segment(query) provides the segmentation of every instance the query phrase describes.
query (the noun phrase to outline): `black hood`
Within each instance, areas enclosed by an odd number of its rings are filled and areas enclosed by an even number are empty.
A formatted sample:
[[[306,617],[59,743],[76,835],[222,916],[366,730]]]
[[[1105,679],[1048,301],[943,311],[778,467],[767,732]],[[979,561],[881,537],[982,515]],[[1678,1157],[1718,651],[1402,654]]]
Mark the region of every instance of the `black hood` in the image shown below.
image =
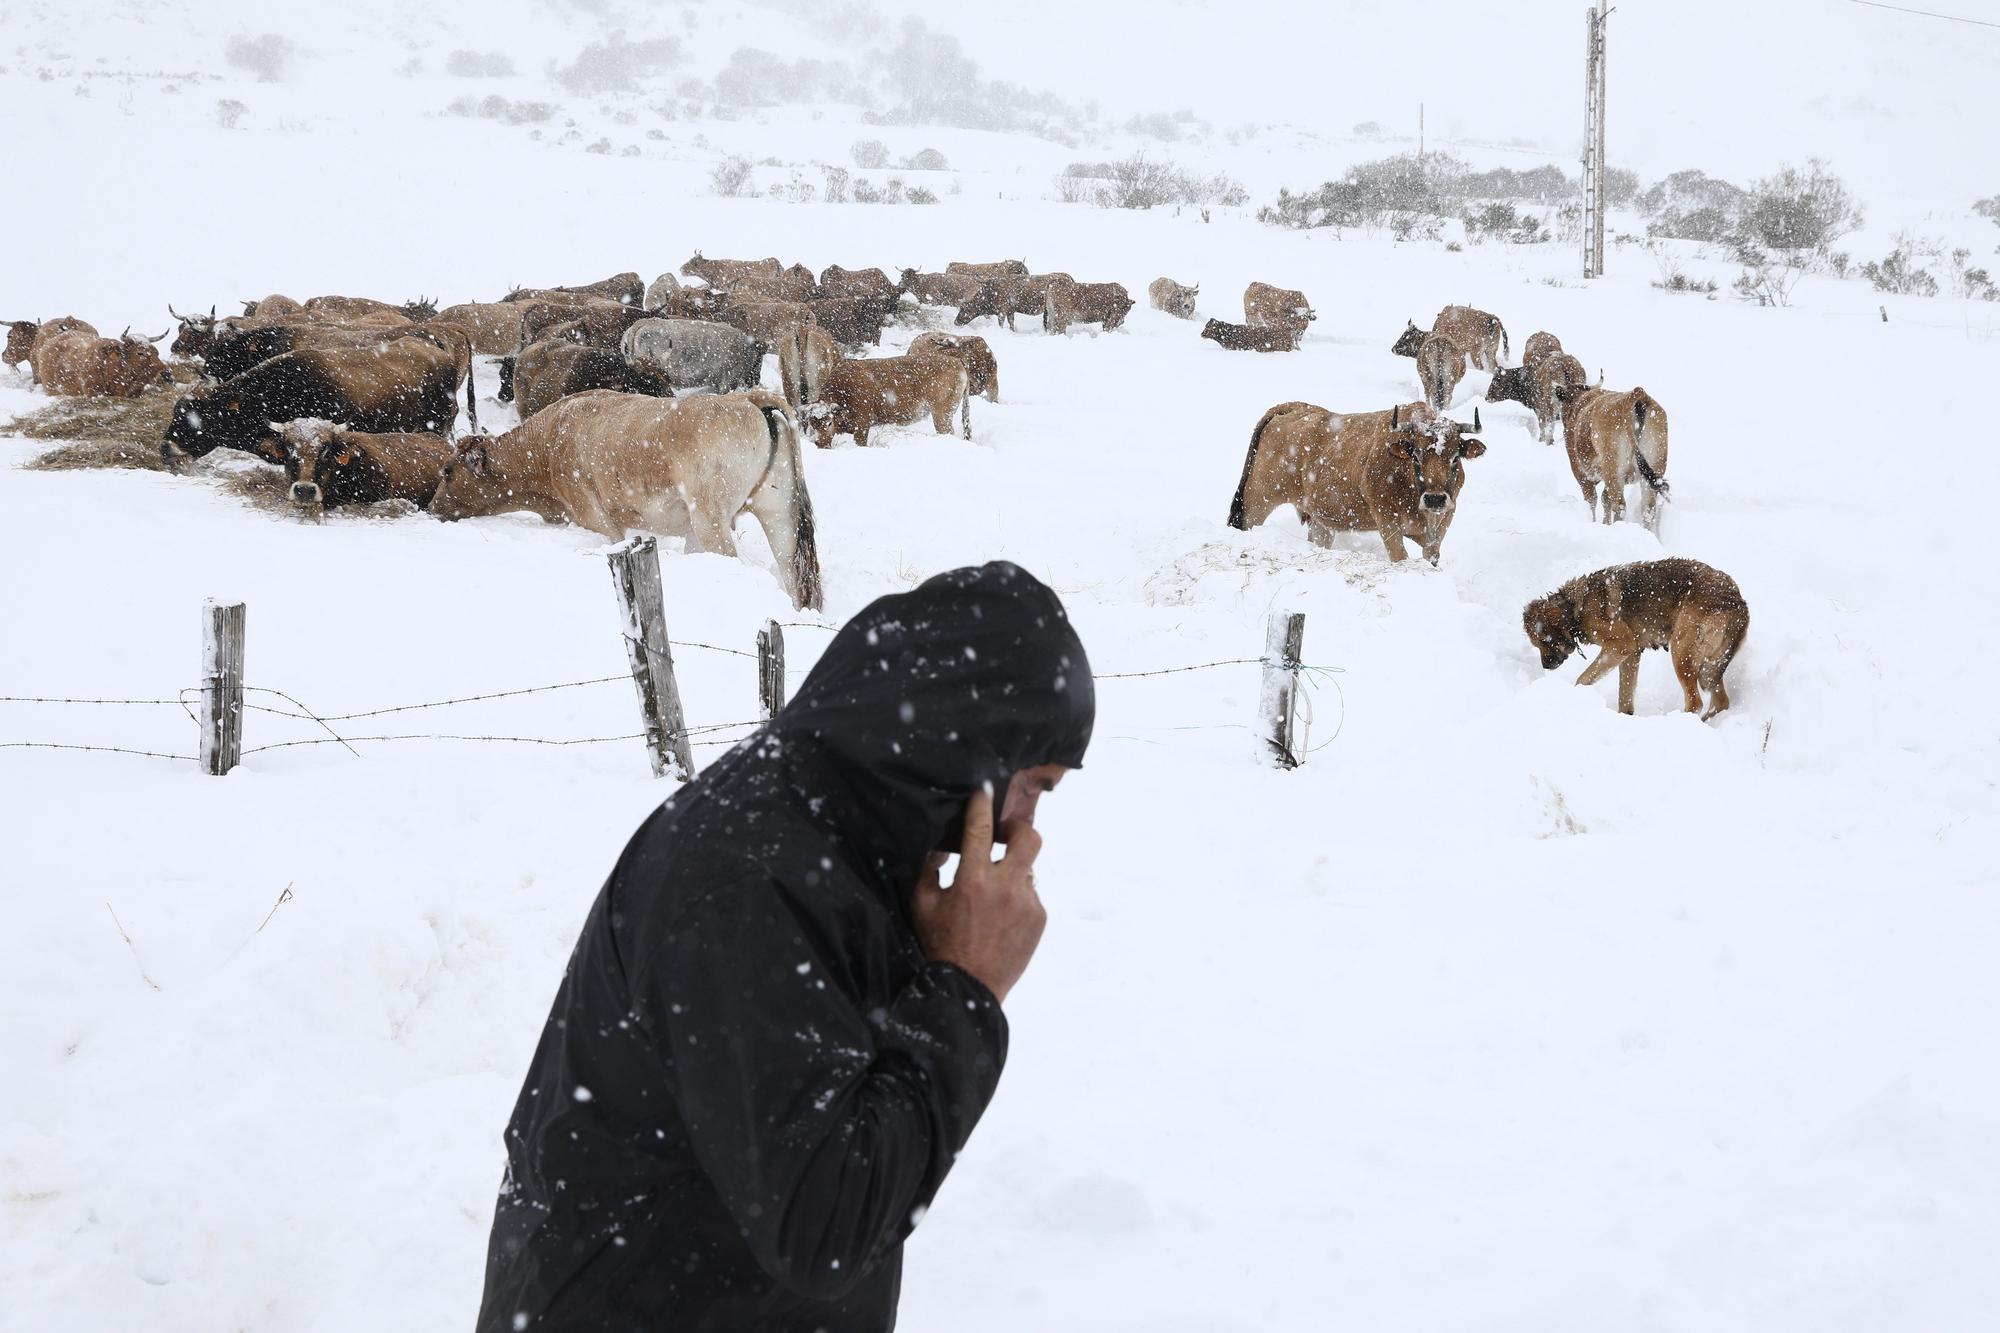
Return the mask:
[[[846,623],[768,732],[781,742],[799,794],[807,797],[813,816],[867,856],[891,893],[906,894],[926,854],[983,783],[1001,784],[1015,771],[1047,763],[1081,767],[1094,722],[1094,687],[1088,657],[1055,592],[1013,563],[996,562],[942,573],[909,592],[879,598]]]

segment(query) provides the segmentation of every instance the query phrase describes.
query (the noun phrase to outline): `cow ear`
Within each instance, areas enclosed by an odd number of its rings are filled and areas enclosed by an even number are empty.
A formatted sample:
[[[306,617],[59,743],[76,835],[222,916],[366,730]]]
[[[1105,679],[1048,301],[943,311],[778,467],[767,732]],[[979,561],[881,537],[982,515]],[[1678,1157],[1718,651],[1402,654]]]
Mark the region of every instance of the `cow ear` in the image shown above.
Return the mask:
[[[226,410],[233,413],[240,412],[242,404],[240,398],[231,397],[224,405]]]
[[[1476,458],[1482,456],[1487,451],[1483,441],[1475,438],[1461,440],[1461,453],[1464,458]]]
[[[343,466],[350,465],[354,460],[354,451],[351,447],[343,446],[333,456],[336,464]]]
[[[1406,458],[1415,458],[1419,447],[1419,442],[1415,436],[1407,433],[1400,433],[1390,437],[1387,446],[1391,452]]]

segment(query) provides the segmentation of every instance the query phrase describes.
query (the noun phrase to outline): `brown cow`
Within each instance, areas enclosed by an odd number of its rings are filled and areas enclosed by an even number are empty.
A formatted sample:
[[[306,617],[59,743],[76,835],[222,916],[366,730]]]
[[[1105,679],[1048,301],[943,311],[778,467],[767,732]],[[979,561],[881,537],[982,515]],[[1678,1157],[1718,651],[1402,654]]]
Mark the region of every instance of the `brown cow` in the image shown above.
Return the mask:
[[[893,301],[902,294],[903,288],[888,278],[880,268],[849,270],[837,265],[829,265],[818,277],[818,295],[826,297],[875,297]]]
[[[1426,559],[1435,566],[1464,481],[1463,460],[1484,454],[1484,442],[1468,436],[1480,428],[1477,412],[1470,428],[1433,411],[1427,404],[1413,403],[1386,411],[1342,415],[1304,402],[1289,402],[1268,410],[1254,428],[1241,479],[1230,506],[1229,525],[1244,531],[1263,522],[1279,505],[1290,504],[1306,522],[1309,541],[1329,547],[1335,531],[1377,531],[1392,563],[1406,559],[1405,538],[1418,542]]]
[[[1642,388],[1620,393],[1594,386],[1565,384],[1554,389],[1561,408],[1565,443],[1572,470],[1594,519],[1599,515],[1597,485],[1604,486],[1602,520],[1607,526],[1625,517],[1625,485],[1639,483],[1639,513],[1642,524],[1657,536],[1660,522],[1660,501],[1667,496],[1668,420],[1664,408]]]
[[[1520,367],[1501,367],[1494,372],[1486,396],[1488,402],[1515,401],[1527,406],[1535,415],[1538,438],[1545,444],[1554,443],[1554,427],[1562,414],[1555,390],[1564,385],[1581,386],[1587,383],[1587,374],[1576,358],[1558,350],[1537,356],[1525,355]]]
[[[505,302],[544,300],[575,302],[591,299],[608,300],[622,305],[633,306],[642,304],[646,285],[636,272],[625,272],[597,282],[570,286],[513,289],[501,300]]]
[[[946,273],[966,274],[985,280],[1028,276],[1030,271],[1024,260],[1006,260],[986,263],[950,262],[947,266]]]
[[[304,313],[307,318],[331,322],[350,322],[365,320],[395,323],[414,322],[413,316],[403,307],[370,298],[329,295],[310,298],[304,303]],[[266,313],[260,304],[259,313]]]
[[[1448,306],[1441,309],[1430,330],[1420,330],[1411,320],[1392,346],[1392,354],[1415,357],[1426,333],[1437,333],[1449,338],[1465,350],[1473,365],[1482,371],[1492,372],[1498,368],[1500,355],[1509,350],[1506,331],[1497,316],[1466,306]]]
[[[791,335],[777,345],[780,377],[786,399],[798,420],[805,421],[804,410],[818,401],[827,371],[842,358],[839,348],[830,335],[815,324],[795,325]]]
[[[866,447],[871,430],[880,425],[908,425],[928,413],[938,434],[949,434],[954,410],[960,415],[964,438],[970,439],[969,398],[969,372],[964,359],[922,354],[859,360],[844,359],[828,369],[823,381],[820,401],[809,411],[818,447],[831,447],[836,434],[851,434],[858,446]]]
[[[521,420],[525,420],[559,399],[592,390],[603,389],[661,397],[673,397],[673,390],[664,371],[649,362],[630,362],[617,350],[552,339],[532,344],[516,356],[510,381]]]
[[[906,268],[902,271],[898,284],[899,291],[913,294],[920,304],[962,306],[977,297],[983,281],[974,275],[959,273],[920,273],[913,269]]]
[[[1685,710],[1708,720],[1730,707],[1724,675],[1747,634],[1750,613],[1738,585],[1727,574],[1692,559],[1670,558],[1611,567],[1565,582],[1556,592],[1528,603],[1523,612],[1523,625],[1546,670],[1554,670],[1585,643],[1600,646],[1599,656],[1583,671],[1576,684],[1590,686],[1614,668],[1619,672],[1619,712],[1633,714],[1640,656],[1649,648],[1668,648],[1683,693]],[[1708,708],[1703,712],[1702,688],[1709,692]]]
[[[1104,331],[1110,331],[1120,327],[1134,304],[1126,289],[1119,283],[1078,283],[1064,278],[1049,283],[1043,306],[1044,330],[1052,334],[1065,334],[1073,323],[1099,323]]]
[[[1558,337],[1546,331],[1537,331],[1525,342],[1522,360],[1522,366],[1528,366],[1547,356],[1560,353],[1564,350]]]
[[[991,402],[997,402],[998,390],[997,362],[986,339],[975,335],[956,335],[933,331],[919,334],[909,343],[908,355],[944,355],[964,360],[968,375],[968,392],[974,396],[983,395]]]
[[[1288,352],[1297,350],[1299,343],[1299,332],[1293,328],[1277,327],[1255,327],[1208,319],[1201,333],[1202,338],[1215,341],[1226,349],[1265,352]]]
[[[66,316],[44,321],[14,321],[9,323],[4,361],[10,369],[24,362],[32,362],[33,353],[39,340],[70,332],[84,332],[95,336],[98,331],[94,326],[79,318]]]
[[[771,347],[776,347],[789,339],[796,328],[817,323],[813,307],[802,302],[783,300],[733,300],[721,313],[721,320]]]
[[[896,303],[893,299],[847,297],[843,298],[821,298],[805,303],[816,322],[841,344],[848,347],[879,345],[883,327],[894,311]]]
[[[765,390],[659,399],[599,390],[567,397],[503,435],[464,441],[446,467],[430,508],[442,520],[526,510],[553,521],[568,520],[617,541],[634,529],[687,539],[686,550],[736,555],[734,523],[746,511],[757,520],[777,560],[780,580],[797,608],[819,610],[823,602],[814,520],[796,428],[779,397]]]
[[[528,306],[521,303],[493,302],[455,304],[442,310],[427,323],[450,323],[465,329],[472,341],[472,350],[481,355],[499,356],[514,353],[522,344],[522,321]]]
[[[1059,282],[1074,282],[1067,272],[982,281],[977,292],[969,299],[960,303],[954,321],[955,325],[962,326],[979,317],[992,316],[1010,330],[1016,328],[1015,320],[1018,315],[1039,316],[1043,314],[1050,287]]]
[[[274,294],[260,300],[243,302],[243,315],[247,317],[259,317],[269,319],[299,318],[306,314],[306,306],[283,294]]]
[[[290,480],[289,496],[293,503],[312,513],[346,505],[402,499],[427,508],[453,452],[453,445],[439,434],[410,432],[368,433],[347,430],[323,419],[305,418],[282,424],[278,433],[286,448],[285,466]]]
[[[775,257],[752,261],[706,259],[698,252],[680,268],[681,275],[702,277],[711,287],[726,288],[742,278],[768,277],[775,278],[785,270],[783,264]]]
[[[819,295],[817,282],[811,274],[796,270],[788,270],[775,277],[744,277],[716,287],[725,291],[731,300],[736,302],[809,301]]]
[[[1467,354],[1459,345],[1444,335],[1433,333],[1423,339],[1416,357],[1419,381],[1426,400],[1433,409],[1442,412],[1450,405],[1451,399],[1467,370]]]
[[[1246,288],[1243,299],[1246,324],[1252,327],[1289,329],[1295,334],[1294,347],[1302,340],[1308,324],[1316,320],[1316,313],[1301,291],[1284,289],[1254,280]]]
[[[118,338],[103,338],[90,331],[77,329],[38,336],[29,359],[35,381],[49,393],[82,396],[137,397],[149,387],[172,379],[152,343],[167,336],[165,332],[150,340],[130,336],[129,330]]]
[[[577,323],[582,327],[575,340],[615,347],[625,328],[649,315],[646,311],[602,301],[571,303],[549,301],[519,302],[521,346],[544,340],[556,326]]]
[[[1195,316],[1199,285],[1189,286],[1180,284],[1169,278],[1161,277],[1155,279],[1149,286],[1148,291],[1151,307],[1180,319],[1191,319]]]

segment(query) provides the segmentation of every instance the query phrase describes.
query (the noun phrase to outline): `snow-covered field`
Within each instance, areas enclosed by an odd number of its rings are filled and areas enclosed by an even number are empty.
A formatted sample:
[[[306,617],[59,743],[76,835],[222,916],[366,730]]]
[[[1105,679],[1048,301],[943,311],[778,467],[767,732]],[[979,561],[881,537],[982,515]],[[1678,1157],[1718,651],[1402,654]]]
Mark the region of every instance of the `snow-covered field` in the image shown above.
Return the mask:
[[[219,129],[142,84],[132,108],[34,83],[27,62],[0,80],[17,143],[8,186],[60,204],[7,210],[0,317],[78,313],[110,328],[274,290],[487,299],[509,286],[674,268],[693,251],[899,268],[1006,256],[1139,290],[1160,273],[1202,285],[1204,313],[1230,318],[1252,277],[1305,289],[1321,317],[1297,356],[1229,354],[1147,309],[1108,336],[983,329],[1001,361],[1001,402],[973,404],[974,441],[901,430],[807,457],[828,583],[827,625],[944,567],[1008,557],[1061,591],[1102,673],[1256,656],[1274,607],[1306,612],[1313,754],[1287,774],[1254,756],[1255,666],[1105,682],[1089,766],[1042,807],[1047,940],[1011,1005],[1012,1059],[997,1099],[908,1251],[902,1325],[912,1329],[1975,1330],[2000,1310],[2000,1073],[1992,1056],[2000,942],[2000,697],[1984,685],[2000,598],[1982,484],[2000,306],[1880,297],[1861,283],[1808,278],[1786,311],[1660,293],[1635,249],[1586,286],[1567,247],[1419,247],[996,196],[1009,143],[1045,177],[1050,145],[949,130],[920,136],[975,167],[936,208],[861,208],[708,197],[705,160],[563,153],[484,122],[356,112],[313,130]],[[265,750],[223,781],[164,759],[0,748],[0,1330],[463,1328],[476,1306],[503,1124],[578,925],[629,830],[664,794],[636,741],[576,746],[414,741]],[[529,519],[336,518],[311,526],[244,505],[207,474],[19,471],[41,443],[0,438],[0,695],[164,699],[196,681],[202,600],[248,601],[248,679],[334,715],[623,673],[615,603],[597,538]],[[1416,397],[1413,371],[1387,344],[1449,301],[1497,311],[1519,345],[1545,327],[1615,386],[1645,385],[1673,413],[1673,496],[1661,535],[1591,525],[1564,462],[1515,406],[1491,406],[1440,568],[1388,564],[1372,535],[1319,551],[1287,517],[1246,536],[1222,522],[1253,422],[1285,399],[1367,410]],[[1636,718],[1539,664],[1519,626],[1521,604],[1579,572],[1669,552],[1734,574],[1753,611],[1721,720],[1685,717],[1664,654],[1645,661]],[[346,733],[612,737],[637,727],[631,687],[619,682],[340,724]],[[747,523],[744,558],[662,555],[673,637],[746,651],[765,618],[796,622]],[[0,704],[0,737],[192,752],[194,730],[177,708]],[[754,716],[752,663],[693,647],[677,659],[693,726]],[[830,161],[862,130],[802,114],[769,122]],[[0,420],[41,403],[25,374],[0,373]],[[250,747],[324,734],[259,712]],[[809,667],[826,631],[788,630],[794,672]]]

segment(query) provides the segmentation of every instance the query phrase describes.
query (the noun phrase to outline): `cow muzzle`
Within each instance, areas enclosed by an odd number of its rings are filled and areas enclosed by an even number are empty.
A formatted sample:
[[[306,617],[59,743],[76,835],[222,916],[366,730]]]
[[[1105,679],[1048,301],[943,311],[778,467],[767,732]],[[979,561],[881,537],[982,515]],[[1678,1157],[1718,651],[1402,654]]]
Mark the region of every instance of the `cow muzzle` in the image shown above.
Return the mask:
[[[316,483],[298,482],[291,485],[289,494],[292,501],[296,504],[312,506],[322,504],[323,498],[321,489]]]
[[[1442,492],[1424,492],[1421,497],[1421,503],[1425,509],[1434,512],[1440,512],[1446,509],[1449,503],[1449,495]]]

